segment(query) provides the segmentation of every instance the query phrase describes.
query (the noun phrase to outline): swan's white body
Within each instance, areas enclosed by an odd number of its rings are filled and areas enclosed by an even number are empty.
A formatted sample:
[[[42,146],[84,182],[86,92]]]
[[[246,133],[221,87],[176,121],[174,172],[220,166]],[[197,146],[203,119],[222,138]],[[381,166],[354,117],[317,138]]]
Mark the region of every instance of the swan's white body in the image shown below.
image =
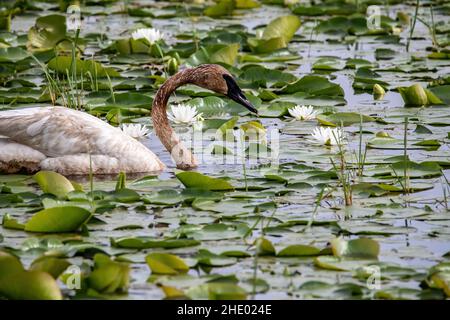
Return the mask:
[[[164,169],[164,165],[153,152],[148,149],[142,144],[120,130],[89,114],[63,107],[38,107],[0,112],[0,137],[0,156],[0,172],[7,172],[11,173],[23,170],[30,172],[41,170],[51,170],[67,175],[89,174],[91,166],[93,174],[112,174],[120,172],[152,172]]]

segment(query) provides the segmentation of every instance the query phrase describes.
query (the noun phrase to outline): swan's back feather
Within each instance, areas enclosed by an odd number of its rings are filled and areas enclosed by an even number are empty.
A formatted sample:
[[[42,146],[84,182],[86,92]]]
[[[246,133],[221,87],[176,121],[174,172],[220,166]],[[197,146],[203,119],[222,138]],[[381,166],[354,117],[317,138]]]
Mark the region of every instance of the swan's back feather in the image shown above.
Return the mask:
[[[162,170],[164,166],[154,154],[143,145],[120,130],[93,116],[83,112],[63,107],[38,107],[33,108],[5,111],[0,112],[0,135],[4,135],[19,144],[27,146],[36,150],[48,157],[55,158],[81,154],[102,155],[118,159],[121,163],[116,167],[128,172],[142,172]]]
[[[0,138],[0,172],[13,173],[21,171],[33,172],[39,169],[42,161],[46,159],[46,156],[40,152],[29,147],[24,145],[19,144],[7,138]]]

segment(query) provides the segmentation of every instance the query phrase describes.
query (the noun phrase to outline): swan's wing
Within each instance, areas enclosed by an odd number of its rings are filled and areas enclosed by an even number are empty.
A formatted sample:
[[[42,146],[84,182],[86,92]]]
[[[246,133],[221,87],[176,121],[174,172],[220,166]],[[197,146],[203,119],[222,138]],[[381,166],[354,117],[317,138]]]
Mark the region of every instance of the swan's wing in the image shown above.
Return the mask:
[[[0,112],[0,134],[5,136],[16,142],[30,147],[41,152],[47,156],[54,157],[72,154],[89,153],[99,153],[98,149],[101,144],[100,137],[105,136],[117,135],[118,130],[97,118],[85,113],[67,108],[61,107],[44,107],[40,108],[34,108],[5,111]]]
[[[55,159],[46,161],[53,161],[53,167],[60,168],[56,171],[65,172],[70,169],[63,169],[71,166],[74,162],[82,160],[73,155],[97,155],[108,156],[100,160],[99,171],[104,172],[108,171],[115,172],[119,170],[129,172],[145,172],[162,170],[164,166],[156,155],[136,140],[127,135],[120,130],[93,116],[86,113],[63,107],[45,107],[41,108],[20,109],[0,112],[0,134],[5,136],[22,145],[28,146],[40,152],[46,156]],[[117,159],[120,163],[114,164],[103,159]]]

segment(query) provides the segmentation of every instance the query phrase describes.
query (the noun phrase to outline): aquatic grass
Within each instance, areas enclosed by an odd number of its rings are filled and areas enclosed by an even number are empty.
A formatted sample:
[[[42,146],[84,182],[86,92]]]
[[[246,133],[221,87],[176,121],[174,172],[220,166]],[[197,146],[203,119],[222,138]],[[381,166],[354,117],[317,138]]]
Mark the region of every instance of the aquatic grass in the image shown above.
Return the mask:
[[[56,101],[59,96],[61,96],[64,100],[64,96],[61,89],[60,83],[51,75],[49,70],[47,66],[44,64],[31,53],[30,54],[30,55],[40,67],[44,73],[47,81],[47,88],[49,92],[51,99],[53,105],[56,105]]]
[[[406,195],[408,195],[410,190],[409,189],[409,175],[408,177],[409,172],[408,170],[409,164],[408,149],[407,145],[408,141],[408,117],[405,117],[404,128],[403,150],[404,172],[404,190]]]
[[[416,24],[417,19],[420,6],[420,0],[417,0],[416,3],[414,16],[409,35],[406,46],[406,51],[409,52],[411,42],[414,31]]]
[[[333,130],[332,134],[337,142],[338,141],[337,145],[339,150],[337,154],[339,158],[339,168],[333,159],[331,157],[330,160],[333,168],[338,175],[339,180],[342,188],[343,189],[345,205],[350,207],[353,203],[353,199],[352,182],[351,170],[348,165],[345,155],[345,150],[341,139],[338,139]],[[341,123],[341,131],[343,127]]]
[[[318,298],[322,299],[349,298],[419,299],[424,297],[443,299],[442,291],[437,288],[430,289],[419,285],[425,278],[423,266],[445,261],[440,248],[447,240],[445,210],[449,210],[449,189],[447,164],[438,184],[436,178],[417,178],[410,162],[406,175],[402,166],[406,144],[410,158],[416,161],[447,162],[447,110],[443,108],[428,108],[421,114],[394,104],[391,94],[381,103],[366,105],[367,92],[356,92],[340,104],[351,111],[361,106],[368,114],[383,114],[386,123],[375,121],[363,127],[360,114],[348,125],[348,145],[341,156],[337,147],[319,147],[302,140],[309,127],[284,122],[282,112],[291,104],[334,105],[326,108],[329,112],[341,109],[328,90],[306,98],[297,94],[298,87],[289,94],[283,91],[284,79],[259,77],[250,83],[243,80],[251,65],[264,65],[268,71],[277,70],[298,76],[310,70],[298,70],[298,61],[284,63],[283,55],[308,54],[312,56],[336,49],[339,55],[341,43],[336,35],[308,30],[305,36],[311,40],[307,48],[298,43],[271,55],[250,54],[245,45],[239,51],[240,60],[230,70],[245,87],[260,98],[266,90],[274,100],[263,100],[258,107],[263,115],[261,122],[280,132],[280,165],[270,178],[262,171],[256,176],[252,171],[254,153],[247,154],[246,163],[225,166],[224,174],[240,185],[236,192],[205,192],[182,186],[168,173],[127,186],[124,176],[77,178],[83,181],[84,191],[70,193],[67,202],[89,208],[89,201],[97,219],[85,227],[83,232],[72,233],[49,239],[0,226],[2,246],[17,253],[27,264],[36,253],[46,256],[55,250],[63,256],[76,257],[80,265],[92,265],[92,254],[98,251],[125,253],[119,259],[130,259],[135,273],[134,285],[145,289],[129,291],[127,298],[139,298],[140,293],[150,297],[159,297],[161,288],[189,293],[183,278],[149,275],[148,267],[138,258],[148,250],[173,250],[196,266],[186,276],[188,282],[215,284],[228,281],[246,284],[247,298],[259,298],[261,278],[268,282],[270,289],[263,297]],[[48,69],[50,80],[35,62],[28,71],[27,61],[19,63],[14,73],[0,80],[5,84],[0,97],[5,109],[15,103],[27,107],[32,106],[21,91],[14,97],[14,89],[28,90],[26,81],[37,79],[37,86],[31,87],[30,102],[44,92],[42,98],[73,107],[83,106],[89,91],[94,92],[89,98],[96,106],[105,101],[108,107],[97,113],[116,121],[117,109],[112,102],[122,103],[118,96],[125,92],[153,95],[157,85],[146,82],[149,69],[155,75],[153,66],[147,61],[156,61],[157,75],[163,74],[159,57],[126,62],[133,59],[105,51],[101,53],[102,60],[120,64],[126,75],[116,86],[117,79],[97,76],[98,68],[74,75],[74,64],[62,74]],[[327,244],[338,233],[354,238],[376,237],[383,247],[397,249],[381,251],[383,287],[372,294],[367,294],[360,268],[342,271],[329,270],[314,263],[314,257],[282,258],[273,253],[255,251],[255,238],[273,241],[277,248],[314,242],[324,255],[329,253]],[[150,4],[142,8],[129,2],[130,12],[158,8],[158,14],[169,15],[158,20],[171,28],[181,21],[188,24],[193,23],[194,37],[182,30],[173,38],[163,62],[170,56],[177,56],[171,45],[195,41],[179,51],[182,58],[178,61],[181,66],[192,50],[209,50],[209,43],[199,42],[200,35],[213,41],[217,31],[242,34],[246,37],[254,35],[247,24],[253,17],[251,11],[240,10],[232,19],[208,20],[206,29],[202,18],[188,22],[183,7],[187,3],[178,1],[168,8]],[[39,192],[29,182],[7,183],[14,176],[0,176],[0,207],[19,218],[22,211],[33,212],[38,206],[58,204]],[[417,82],[417,76],[439,78],[433,85],[442,85],[448,73],[447,66],[440,67],[443,62],[429,59],[415,60],[413,66],[397,55],[390,60],[378,61],[383,69],[403,70],[401,80],[405,82]],[[229,240],[226,233],[220,240],[192,240],[190,236],[202,234],[192,231],[219,224],[232,227],[242,223],[247,227],[245,236]],[[371,36],[369,48],[356,40],[350,53],[354,61],[346,60],[357,68],[371,59],[372,49],[385,46],[391,37]],[[372,144],[368,134],[382,131],[402,135],[404,114],[409,116],[408,137],[397,137],[387,144]],[[198,251],[204,248],[214,248],[219,265],[200,268],[196,261]],[[418,46],[428,41],[413,42],[415,38],[429,37],[430,33],[419,24],[413,34],[409,51],[422,57],[430,52]],[[209,98],[188,87],[180,88],[177,100],[197,99],[206,110]],[[163,190],[183,200],[174,204],[172,198],[164,204],[142,202],[143,198]],[[439,29],[444,17],[433,2],[433,19],[428,18],[428,11],[417,19]],[[188,250],[181,248],[145,248],[166,241],[170,244],[174,240],[180,243],[194,242],[199,245]],[[140,198],[125,204],[115,191],[123,186],[138,192]],[[345,185],[353,186],[353,206],[344,210],[353,218],[342,217]],[[352,69],[347,68],[348,75],[332,72],[326,75],[343,87],[342,81],[352,81]],[[433,184],[434,188],[409,198],[410,208],[405,208],[403,193],[409,189],[411,193]],[[118,239],[127,235],[129,243],[143,245],[132,249],[121,248],[109,238]],[[435,153],[415,144],[436,139],[442,146]],[[255,23],[262,25],[268,22],[263,12],[272,8],[261,1],[263,7],[257,10]],[[205,127],[214,129],[224,116],[205,116]],[[227,101],[230,115],[254,120],[253,115],[243,114]],[[349,261],[328,256],[331,266],[345,266]],[[432,133],[411,129],[411,123],[432,127]],[[208,162],[197,170],[220,175]],[[90,48],[98,43],[91,35],[82,40]],[[278,208],[263,211],[263,205],[273,200]],[[398,35],[405,47],[410,29]],[[187,5],[193,18],[201,7]],[[234,260],[229,267],[220,267],[220,260]],[[69,295],[63,290],[64,298],[81,298],[79,292]],[[118,121],[134,114],[123,109]],[[399,52],[402,46],[391,41],[388,46]],[[81,61],[94,61],[98,56],[87,56],[85,52]],[[403,3],[404,11],[415,11],[411,3]],[[439,209],[435,213],[428,209],[430,203]],[[42,63],[47,55],[35,54]],[[390,263],[391,259],[399,263],[393,269]],[[384,137],[376,135],[372,138],[379,142]],[[362,39],[355,33],[349,40]],[[6,74],[12,62],[4,64]],[[307,18],[309,27],[315,17]],[[32,14],[45,14],[29,9]],[[27,37],[18,30],[17,36]],[[138,122],[145,118],[135,115]],[[321,19],[335,18],[331,14]],[[350,263],[356,265],[361,261],[355,260]]]
[[[311,214],[311,216],[308,222],[304,228],[300,231],[302,233],[310,229],[315,220],[316,215],[323,199],[324,199],[324,194],[326,189],[326,185],[321,188],[321,190],[317,195],[314,208]]]
[[[450,183],[445,174],[443,170],[441,170],[441,172],[443,179],[445,182],[445,184],[441,182],[443,193],[445,207],[447,211],[449,211],[448,198],[448,197],[450,193]]]
[[[356,175],[360,177],[363,176],[365,164],[366,164],[367,150],[367,142],[364,147],[364,152],[362,147],[363,143],[363,118],[361,113],[360,117],[359,130],[359,136],[358,153],[356,157],[357,164],[357,168]]]
[[[198,51],[199,49],[199,44],[200,40],[198,36],[198,32],[197,30],[196,23],[192,22],[192,17],[190,13],[189,6],[185,3],[184,2],[184,7],[187,14],[187,16],[192,23],[193,35],[193,39],[195,46],[195,51]]]
[[[445,44],[441,45],[438,40],[437,37],[436,27],[435,22],[434,14],[433,5],[434,4],[430,3],[430,11],[431,23],[430,23],[426,21],[422,18],[421,17],[417,17],[417,19],[425,25],[428,29],[430,33],[433,46],[436,48],[441,48],[439,47],[445,46]]]
[[[317,24],[317,19],[314,19],[314,24],[312,28],[309,36],[308,45],[308,58],[312,57],[311,56],[311,52],[312,40],[315,32],[317,34],[316,28]]]

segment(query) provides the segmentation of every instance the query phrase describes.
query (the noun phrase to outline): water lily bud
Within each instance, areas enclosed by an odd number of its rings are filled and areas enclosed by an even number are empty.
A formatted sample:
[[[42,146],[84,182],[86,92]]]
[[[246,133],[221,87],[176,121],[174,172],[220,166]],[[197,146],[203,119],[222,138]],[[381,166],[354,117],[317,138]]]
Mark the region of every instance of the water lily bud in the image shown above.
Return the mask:
[[[429,102],[428,101],[427,95],[423,87],[419,84],[414,84],[407,89],[408,100],[409,104],[414,105],[425,105]]]
[[[397,15],[397,19],[404,25],[410,25],[410,17],[407,13],[403,12],[398,12]]]
[[[170,58],[167,63],[167,68],[170,75],[175,74],[178,70],[179,64],[177,59],[175,58]]]
[[[392,27],[392,31],[393,35],[399,35],[402,31],[402,29],[397,27]]]
[[[389,138],[390,136],[389,134],[383,131],[376,133],[376,137],[385,138]]]
[[[373,94],[376,100],[381,99],[383,98],[385,94],[385,90],[384,89],[381,85],[377,84],[374,84],[373,89]]]

